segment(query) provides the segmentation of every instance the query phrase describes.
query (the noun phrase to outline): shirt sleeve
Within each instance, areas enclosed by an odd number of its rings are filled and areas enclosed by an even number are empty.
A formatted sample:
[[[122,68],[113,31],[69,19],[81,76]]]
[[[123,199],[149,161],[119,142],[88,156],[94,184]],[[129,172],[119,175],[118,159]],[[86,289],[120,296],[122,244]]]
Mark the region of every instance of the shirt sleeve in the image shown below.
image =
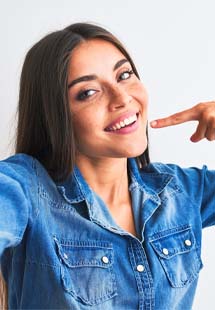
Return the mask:
[[[203,228],[215,225],[215,171],[213,170],[208,170],[206,166],[203,169],[203,197],[201,206],[201,210],[202,224]]]
[[[29,213],[29,202],[28,195],[26,191],[26,185],[28,185],[29,180],[26,169],[18,165],[9,163],[2,161],[0,163],[0,258],[5,248],[13,247],[20,243],[22,239],[23,235],[28,223]]]
[[[209,170],[206,165],[201,168],[182,168],[176,165],[167,165],[171,169],[181,185],[181,186],[187,193],[190,198],[190,201],[195,201],[195,205],[200,207],[195,211],[200,213],[202,224],[202,228],[203,228],[215,225],[215,170]]]

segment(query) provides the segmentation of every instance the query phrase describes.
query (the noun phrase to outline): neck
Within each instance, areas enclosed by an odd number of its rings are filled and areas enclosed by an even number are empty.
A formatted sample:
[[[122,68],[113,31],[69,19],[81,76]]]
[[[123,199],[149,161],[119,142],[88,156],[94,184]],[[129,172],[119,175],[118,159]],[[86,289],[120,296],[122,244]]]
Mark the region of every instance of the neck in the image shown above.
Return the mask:
[[[122,203],[129,200],[128,181],[127,162],[127,158],[106,158],[102,159],[94,158],[87,158],[82,155],[78,155],[76,163],[86,181],[93,190],[105,201],[107,205],[112,206]]]

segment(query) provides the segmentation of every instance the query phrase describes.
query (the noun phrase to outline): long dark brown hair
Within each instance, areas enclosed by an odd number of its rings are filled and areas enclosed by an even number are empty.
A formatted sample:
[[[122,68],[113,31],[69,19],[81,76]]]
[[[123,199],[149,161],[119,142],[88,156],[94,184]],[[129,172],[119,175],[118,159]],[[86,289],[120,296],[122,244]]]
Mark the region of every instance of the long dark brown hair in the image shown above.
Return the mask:
[[[73,49],[82,42],[86,40],[97,38],[110,42],[119,49],[122,53],[129,61],[135,74],[139,78],[136,68],[130,56],[122,44],[113,34],[101,27],[94,24],[86,23],[75,23],[62,30],[51,33],[46,36],[34,45],[27,54],[23,66],[20,82],[20,87],[18,111],[18,118],[16,148],[16,153],[24,153],[32,156],[38,159],[45,167],[52,178],[56,181],[61,181],[66,179],[72,171],[75,163],[75,141],[71,113],[68,98],[68,67]],[[143,154],[136,159],[142,167],[149,163],[149,153],[147,148]]]

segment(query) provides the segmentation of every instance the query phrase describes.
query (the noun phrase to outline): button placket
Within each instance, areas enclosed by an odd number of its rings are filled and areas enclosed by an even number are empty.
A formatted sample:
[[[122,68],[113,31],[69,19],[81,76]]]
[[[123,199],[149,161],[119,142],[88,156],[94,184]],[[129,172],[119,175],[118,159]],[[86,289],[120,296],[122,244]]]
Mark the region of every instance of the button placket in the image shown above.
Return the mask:
[[[138,272],[142,272],[146,269],[145,268],[142,264],[139,264],[139,266],[138,264],[136,268]]]
[[[130,243],[129,250],[129,254],[131,262],[132,268],[134,270],[134,274],[136,281],[139,294],[139,309],[145,309],[145,305],[148,304],[151,310],[153,307],[153,287],[152,276],[148,263],[147,258],[143,244],[138,240],[131,240],[134,241]]]

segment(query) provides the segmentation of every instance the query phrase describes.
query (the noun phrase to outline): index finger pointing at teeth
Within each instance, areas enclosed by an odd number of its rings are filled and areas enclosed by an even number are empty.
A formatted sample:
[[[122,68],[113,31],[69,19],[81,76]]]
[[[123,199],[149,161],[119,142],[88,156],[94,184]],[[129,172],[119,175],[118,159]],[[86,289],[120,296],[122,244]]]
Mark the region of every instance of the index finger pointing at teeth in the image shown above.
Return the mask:
[[[192,109],[188,109],[181,112],[176,113],[165,118],[158,119],[150,122],[150,126],[153,128],[159,128],[176,125],[186,122],[194,120],[196,120],[196,113],[193,112],[195,111],[191,108]]]

